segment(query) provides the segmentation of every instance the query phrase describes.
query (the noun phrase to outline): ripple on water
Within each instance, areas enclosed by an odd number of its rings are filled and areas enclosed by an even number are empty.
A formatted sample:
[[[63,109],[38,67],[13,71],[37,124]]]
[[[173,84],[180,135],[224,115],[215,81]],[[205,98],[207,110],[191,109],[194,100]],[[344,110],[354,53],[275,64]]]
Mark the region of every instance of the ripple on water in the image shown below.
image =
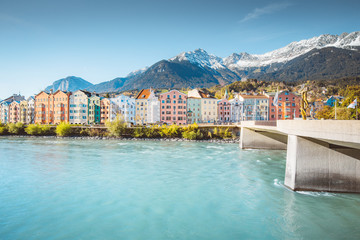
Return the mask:
[[[282,151],[242,150],[235,144],[222,144],[198,142],[132,141],[110,141],[58,139],[22,139],[0,138],[0,239],[193,239],[322,239],[324,235],[339,239],[345,236],[356,237],[360,236],[358,229],[360,212],[359,206],[360,198],[355,195],[320,193],[294,192],[285,187],[280,179],[284,179],[286,152]]]

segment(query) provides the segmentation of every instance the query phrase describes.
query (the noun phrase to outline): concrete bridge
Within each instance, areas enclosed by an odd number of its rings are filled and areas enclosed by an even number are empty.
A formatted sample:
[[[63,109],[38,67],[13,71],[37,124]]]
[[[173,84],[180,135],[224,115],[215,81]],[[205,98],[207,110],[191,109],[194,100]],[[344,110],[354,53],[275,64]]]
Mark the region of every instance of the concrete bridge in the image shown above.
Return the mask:
[[[286,149],[287,153],[285,179],[284,184],[292,190],[313,191],[346,192],[360,192],[360,121],[344,120],[280,120],[271,122],[263,121],[252,121],[242,122],[240,126],[241,128],[240,147],[244,149],[248,148],[263,149]]]

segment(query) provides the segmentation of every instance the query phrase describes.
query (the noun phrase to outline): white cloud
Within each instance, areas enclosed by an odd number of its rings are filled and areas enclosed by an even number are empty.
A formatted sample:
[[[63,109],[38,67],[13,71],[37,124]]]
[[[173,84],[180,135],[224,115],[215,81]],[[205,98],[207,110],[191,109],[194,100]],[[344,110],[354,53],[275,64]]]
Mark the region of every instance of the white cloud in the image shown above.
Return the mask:
[[[282,3],[273,3],[261,8],[256,8],[245,16],[242,20],[238,21],[241,23],[254,19],[258,18],[263,15],[267,14],[271,14],[275,12],[279,11],[288,7],[292,4],[288,2],[284,2]]]

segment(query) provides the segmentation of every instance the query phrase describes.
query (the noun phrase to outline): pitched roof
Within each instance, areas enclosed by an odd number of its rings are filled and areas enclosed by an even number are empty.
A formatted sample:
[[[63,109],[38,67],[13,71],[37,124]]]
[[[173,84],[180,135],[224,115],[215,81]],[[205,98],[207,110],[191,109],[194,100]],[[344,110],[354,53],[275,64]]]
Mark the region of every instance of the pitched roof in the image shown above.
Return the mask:
[[[239,95],[243,98],[249,98],[247,99],[254,98],[252,99],[260,98],[264,99],[265,97],[267,100],[268,97],[264,95],[260,94],[256,95]]]
[[[199,90],[198,89],[199,95],[200,93],[201,98],[208,98],[208,96],[203,92]]]
[[[142,89],[138,94],[136,97],[136,99],[148,99],[151,93],[150,89]]]

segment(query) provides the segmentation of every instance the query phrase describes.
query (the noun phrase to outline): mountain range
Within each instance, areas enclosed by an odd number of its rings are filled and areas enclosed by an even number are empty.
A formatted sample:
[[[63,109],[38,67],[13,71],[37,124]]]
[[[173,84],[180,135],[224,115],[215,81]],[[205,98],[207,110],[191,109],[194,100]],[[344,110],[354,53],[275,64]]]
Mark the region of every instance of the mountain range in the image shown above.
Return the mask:
[[[288,81],[333,79],[343,77],[360,75],[360,31],[338,35],[327,34],[292,43],[282,48],[264,54],[234,53],[228,57],[222,58],[208,53],[202,49],[182,53],[168,60],[162,60],[149,67],[131,72],[128,76],[101,83],[94,85],[80,78],[70,77],[56,81],[46,89],[51,88],[72,91],[77,88],[100,92],[112,92],[153,87],[154,88],[179,88],[210,87],[218,84],[223,85],[249,78],[256,78],[260,80],[275,81]]]

